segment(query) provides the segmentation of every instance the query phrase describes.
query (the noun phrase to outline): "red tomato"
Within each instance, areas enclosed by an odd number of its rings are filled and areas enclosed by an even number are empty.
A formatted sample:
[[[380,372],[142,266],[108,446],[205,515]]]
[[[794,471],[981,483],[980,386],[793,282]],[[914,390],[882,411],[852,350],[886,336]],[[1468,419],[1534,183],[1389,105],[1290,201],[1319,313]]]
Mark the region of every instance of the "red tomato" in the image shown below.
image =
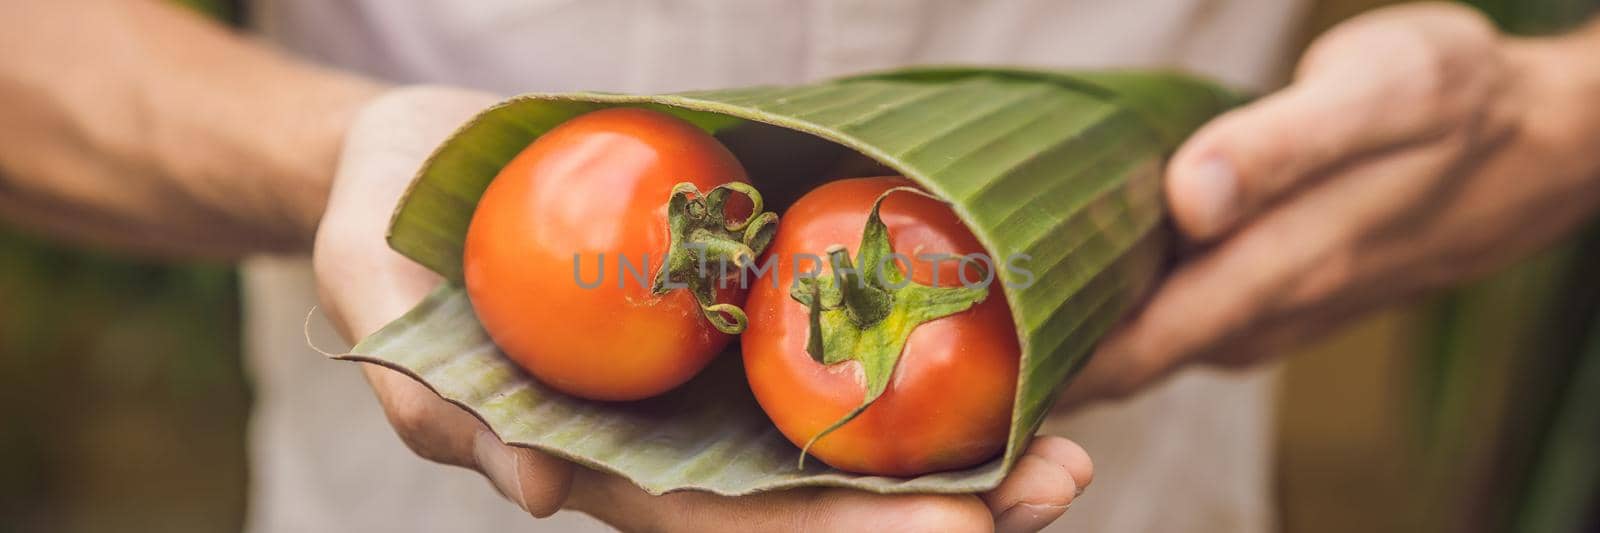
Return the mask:
[[[836,468],[866,474],[908,476],[973,466],[995,456],[1005,447],[1020,358],[1019,341],[1002,291],[996,282],[983,301],[966,310],[929,321],[913,328],[883,394],[857,417],[813,443],[810,454]],[[800,447],[863,403],[866,387],[862,364],[852,360],[829,365],[818,363],[807,351],[809,308],[790,297],[797,266],[802,273],[814,268],[811,260],[795,259],[805,255],[824,257],[829,246],[844,245],[855,258],[873,202],[888,190],[912,185],[902,177],[880,177],[832,181],[808,193],[789,209],[769,251],[774,269],[752,286],[747,308],[751,323],[741,342],[747,378],[760,405],[787,438]],[[911,257],[921,254],[986,254],[983,248],[946,203],[904,190],[887,196],[880,210],[893,251]],[[939,286],[960,286],[959,262],[913,259],[909,279],[917,284],[932,285],[937,267]],[[983,278],[969,265],[969,281]]]
[[[731,338],[709,323],[693,293],[683,289],[654,292],[650,283],[663,265],[670,240],[667,204],[675,185],[686,181],[702,192],[733,182],[748,183],[746,172],[732,154],[709,134],[682,120],[659,112],[634,108],[611,108],[578,116],[541,135],[502,170],[481,197],[465,240],[464,261],[466,288],[480,322],[505,354],[547,385],[576,396],[601,400],[633,400],[660,394],[690,379],[724,348]],[[732,286],[715,290],[715,301],[739,303],[743,293]],[[618,257],[627,259],[633,270],[623,270]]]

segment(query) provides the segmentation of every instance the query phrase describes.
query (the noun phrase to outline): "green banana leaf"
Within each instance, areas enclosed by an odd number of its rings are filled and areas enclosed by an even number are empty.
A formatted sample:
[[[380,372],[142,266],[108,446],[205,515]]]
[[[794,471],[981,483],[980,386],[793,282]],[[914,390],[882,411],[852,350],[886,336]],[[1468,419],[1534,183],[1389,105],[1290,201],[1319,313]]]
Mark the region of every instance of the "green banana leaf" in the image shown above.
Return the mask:
[[[1075,73],[967,68],[927,68],[861,76],[811,85],[755,87],[649,96],[589,93],[531,94],[515,97],[480,114],[445,142],[425,164],[392,220],[389,245],[449,280],[414,310],[363,341],[345,359],[379,363],[406,373],[482,419],[506,442],[535,448],[627,478],[653,494],[688,489],[731,495],[802,486],[843,486],[879,492],[975,492],[994,487],[1023,450],[1069,377],[1101,336],[1127,311],[1158,274],[1168,249],[1160,177],[1165,158],[1183,138],[1211,116],[1241,101],[1234,93],[1203,81],[1171,73],[1111,72]],[[704,374],[669,395],[632,403],[598,403],[566,397],[541,386],[502,356],[476,321],[460,284],[463,239],[477,200],[491,179],[519,151],[545,131],[579,114],[611,106],[640,106],[672,113],[716,134],[746,163],[757,186],[774,198],[790,198],[832,176],[805,168],[809,159],[826,160],[827,149],[868,158],[949,201],[995,258],[1026,253],[1037,282],[1026,290],[1006,291],[1024,351],[1010,437],[1004,456],[978,467],[905,479],[855,475],[810,460],[802,471],[795,466],[799,451],[776,431],[749,394],[737,353],[723,354]]]

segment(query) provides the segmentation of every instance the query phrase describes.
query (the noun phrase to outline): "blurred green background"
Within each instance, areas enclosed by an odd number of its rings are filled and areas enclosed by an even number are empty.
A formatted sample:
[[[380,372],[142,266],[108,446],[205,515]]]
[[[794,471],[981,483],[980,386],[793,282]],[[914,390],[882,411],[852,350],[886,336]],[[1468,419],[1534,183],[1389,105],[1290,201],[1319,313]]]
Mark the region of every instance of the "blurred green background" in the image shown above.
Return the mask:
[[[1600,239],[1587,235],[1480,284],[1373,317],[1291,359],[1283,387],[1279,425],[1279,480],[1284,527],[1289,532],[1600,531],[1596,483],[1600,476],[1600,351],[1595,320],[1600,302]],[[228,264],[159,264],[72,247],[0,227],[0,467],[0,531],[229,531],[242,525],[247,477],[244,449],[249,392],[240,357],[238,277]],[[1475,3],[1509,30],[1521,33],[1554,32],[1594,11],[1596,0],[1482,0]],[[1304,32],[1308,37],[1338,21],[1389,1],[1338,0],[1319,3]],[[190,0],[185,3],[226,20],[238,20],[227,0]]]
[[[0,421],[0,531],[236,531],[241,521],[245,481],[244,432],[249,396],[241,370],[237,279],[226,265],[167,266],[76,250],[9,231],[0,231]]]

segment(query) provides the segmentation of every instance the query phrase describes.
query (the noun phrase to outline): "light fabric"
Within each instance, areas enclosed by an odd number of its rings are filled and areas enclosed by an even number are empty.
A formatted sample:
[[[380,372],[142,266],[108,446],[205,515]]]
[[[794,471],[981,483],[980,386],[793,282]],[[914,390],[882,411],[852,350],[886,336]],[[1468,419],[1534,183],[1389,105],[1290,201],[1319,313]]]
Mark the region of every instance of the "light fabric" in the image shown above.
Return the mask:
[[[257,0],[251,19],[265,37],[306,58],[399,82],[456,84],[501,92],[584,90],[652,92],[771,83],[797,83],[866,70],[921,63],[976,63],[1066,67],[1180,67],[1248,88],[1265,89],[1281,71],[1303,0],[1046,0],[970,1],[880,0],[476,0]],[[247,350],[257,398],[250,438],[253,482],[248,528],[257,532],[384,531],[586,531],[605,527],[587,517],[567,512],[538,523],[501,499],[478,474],[417,460],[395,437],[354,364],[329,361],[305,347],[301,331],[306,311],[314,304],[314,286],[304,259],[261,259],[245,265]],[[1046,431],[1071,437],[1086,447],[1096,463],[1096,483],[1051,530],[1129,533],[1178,531],[1252,533],[1275,530],[1271,497],[1272,371],[1228,375],[1197,369],[1126,402],[1049,420]],[[320,320],[313,326],[318,339],[335,338]]]

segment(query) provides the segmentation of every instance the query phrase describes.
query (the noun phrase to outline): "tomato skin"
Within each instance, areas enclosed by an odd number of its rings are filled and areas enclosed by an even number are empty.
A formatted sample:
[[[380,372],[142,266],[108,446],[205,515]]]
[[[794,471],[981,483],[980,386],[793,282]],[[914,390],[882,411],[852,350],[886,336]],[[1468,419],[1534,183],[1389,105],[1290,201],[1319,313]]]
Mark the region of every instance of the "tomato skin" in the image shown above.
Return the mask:
[[[912,331],[884,394],[858,417],[815,442],[809,453],[835,468],[860,473],[903,477],[972,466],[995,456],[1005,448],[1021,350],[1003,292],[997,283],[991,287],[989,297],[969,310],[924,323]],[[807,308],[790,297],[789,288],[799,267],[802,273],[812,268],[812,261],[794,259],[805,254],[821,257],[831,244],[845,245],[854,258],[873,201],[886,190],[912,183],[896,176],[832,181],[806,194],[789,209],[768,254],[774,268],[752,286],[746,307],[751,323],[741,341],[746,374],[757,400],[782,433],[799,447],[861,403],[865,394],[864,375],[856,360],[828,366],[815,362],[805,350],[809,328]],[[884,200],[881,211],[894,251],[907,255],[987,253],[946,203],[916,194],[897,193]],[[910,278],[917,283],[933,285],[934,262],[914,258]],[[956,261],[939,262],[938,286],[959,285]],[[968,280],[981,279],[969,270]]]
[[[666,206],[674,184],[688,181],[704,191],[734,181],[749,182],[743,167],[723,145],[697,127],[664,113],[636,108],[611,108],[577,116],[539,137],[504,167],[482,195],[468,230],[463,257],[467,292],[480,322],[506,355],[544,383],[570,395],[599,400],[633,400],[658,395],[683,383],[700,371],[731,340],[704,319],[696,299],[688,290],[673,290],[658,296],[649,287],[670,243]],[[618,256],[626,257],[636,270],[647,255],[650,261],[643,283],[619,271]],[[733,288],[718,291],[717,301],[738,303],[743,294]],[[603,263],[603,284],[585,289],[577,281],[593,284]],[[574,254],[581,266],[575,278]]]

